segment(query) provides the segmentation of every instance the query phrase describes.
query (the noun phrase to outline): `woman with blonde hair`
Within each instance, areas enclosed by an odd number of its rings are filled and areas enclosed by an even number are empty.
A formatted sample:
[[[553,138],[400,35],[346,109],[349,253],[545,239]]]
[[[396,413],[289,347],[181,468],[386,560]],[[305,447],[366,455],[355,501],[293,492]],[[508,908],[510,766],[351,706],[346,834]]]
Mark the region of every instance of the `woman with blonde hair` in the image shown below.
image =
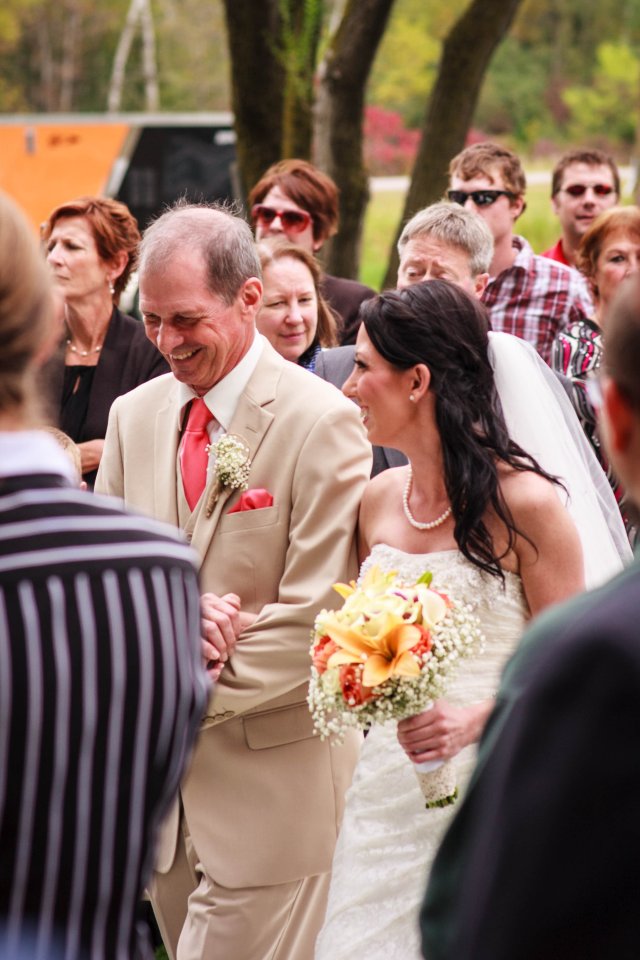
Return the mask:
[[[45,371],[46,387],[61,428],[78,444],[81,452],[83,479],[92,487],[101,457],[110,406],[116,397],[169,370],[165,360],[147,339],[142,324],[118,310],[118,302],[135,264],[140,236],[136,220],[125,205],[110,198],[82,197],[56,207],[42,226],[42,239],[57,288],[64,301],[65,332],[58,351]]]
[[[283,357],[313,371],[317,356],[322,348],[335,346],[337,342],[337,320],[321,292],[322,272],[317,260],[300,245],[276,240],[271,242],[263,241],[257,247],[261,266],[264,286],[262,306],[256,320],[257,328]]]

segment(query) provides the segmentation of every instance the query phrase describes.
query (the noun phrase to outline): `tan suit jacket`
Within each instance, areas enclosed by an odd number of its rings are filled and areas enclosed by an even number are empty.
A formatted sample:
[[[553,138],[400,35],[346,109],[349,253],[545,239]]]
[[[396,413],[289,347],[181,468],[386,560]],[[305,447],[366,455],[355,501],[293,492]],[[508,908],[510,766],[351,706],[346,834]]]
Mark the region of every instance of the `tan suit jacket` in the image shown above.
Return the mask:
[[[314,615],[323,607],[340,604],[331,584],[353,577],[356,571],[354,533],[359,503],[370,471],[371,453],[355,406],[324,381],[286,361],[265,342],[262,355],[242,397],[229,432],[243,437],[249,445],[252,463],[249,487],[269,489],[274,499],[272,507],[229,514],[239,492],[224,491],[209,518],[198,506],[192,519],[192,544],[202,557],[201,590],[240,595],[243,609],[259,614],[254,624],[244,632],[213,693],[182,794],[187,823],[197,854],[210,875],[227,887],[263,886],[291,881],[329,871],[343,804],[358,749],[357,736],[338,749],[315,736],[306,702],[310,665],[309,644]],[[123,497],[131,506],[178,525],[176,456],[179,442],[177,384],[171,374],[145,384],[113,403],[96,490]],[[178,813],[174,811],[161,845],[158,870],[169,870],[174,856]]]

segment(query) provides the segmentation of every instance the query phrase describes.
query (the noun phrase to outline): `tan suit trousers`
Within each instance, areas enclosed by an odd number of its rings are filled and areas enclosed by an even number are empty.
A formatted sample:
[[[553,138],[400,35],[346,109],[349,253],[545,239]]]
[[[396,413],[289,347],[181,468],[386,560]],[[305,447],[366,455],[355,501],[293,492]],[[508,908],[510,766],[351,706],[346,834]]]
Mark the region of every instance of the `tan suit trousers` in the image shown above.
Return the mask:
[[[173,866],[167,874],[155,874],[150,896],[167,951],[172,960],[313,960],[316,940],[325,915],[330,877],[328,873],[291,882],[269,886],[232,889],[223,887],[207,874],[197,858],[188,834],[180,838]]]

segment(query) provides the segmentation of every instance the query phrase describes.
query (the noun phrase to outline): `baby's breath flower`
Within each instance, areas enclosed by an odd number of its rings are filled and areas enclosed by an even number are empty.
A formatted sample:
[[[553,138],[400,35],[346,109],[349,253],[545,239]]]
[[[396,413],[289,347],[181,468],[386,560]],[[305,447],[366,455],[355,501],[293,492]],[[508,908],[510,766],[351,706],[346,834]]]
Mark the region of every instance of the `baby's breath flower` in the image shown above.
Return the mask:
[[[215,455],[215,477],[220,486],[244,491],[247,489],[251,465],[248,446],[243,439],[233,434],[225,434],[209,447],[209,453]]]
[[[419,584],[408,585],[397,582],[395,573],[383,574],[378,568],[372,567],[359,586],[338,585],[338,592],[346,599],[340,611],[322,610],[316,618],[312,641],[312,653],[314,657],[308,699],[315,726],[322,738],[330,737],[340,742],[350,727],[365,729],[375,724],[412,716],[427,708],[444,693],[447,676],[461,658],[481,652],[484,642],[479,623],[470,606],[457,603],[455,599],[428,588],[430,581],[425,575]],[[389,640],[398,622],[423,626],[423,639],[407,652],[416,659],[413,669],[386,670],[369,688],[362,682],[369,674],[364,673],[371,655],[379,657],[382,650],[389,657]],[[429,643],[425,648],[424,633],[428,631]]]

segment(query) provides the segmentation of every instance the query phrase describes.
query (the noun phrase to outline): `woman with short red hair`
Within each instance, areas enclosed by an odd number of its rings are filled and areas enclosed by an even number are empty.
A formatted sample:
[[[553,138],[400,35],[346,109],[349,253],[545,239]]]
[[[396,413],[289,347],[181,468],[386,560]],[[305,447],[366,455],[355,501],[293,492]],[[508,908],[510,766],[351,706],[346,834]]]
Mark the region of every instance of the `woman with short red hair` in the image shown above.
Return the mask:
[[[115,398],[153,377],[169,371],[166,361],[147,339],[142,324],[118,309],[119,298],[135,265],[140,235],[136,220],[124,204],[109,198],[84,197],[59,205],[42,225],[41,235],[56,287],[64,302],[65,335],[57,353],[45,369],[46,388],[62,429],[78,444],[81,453],[83,478],[92,488],[100,461],[110,406]]]

